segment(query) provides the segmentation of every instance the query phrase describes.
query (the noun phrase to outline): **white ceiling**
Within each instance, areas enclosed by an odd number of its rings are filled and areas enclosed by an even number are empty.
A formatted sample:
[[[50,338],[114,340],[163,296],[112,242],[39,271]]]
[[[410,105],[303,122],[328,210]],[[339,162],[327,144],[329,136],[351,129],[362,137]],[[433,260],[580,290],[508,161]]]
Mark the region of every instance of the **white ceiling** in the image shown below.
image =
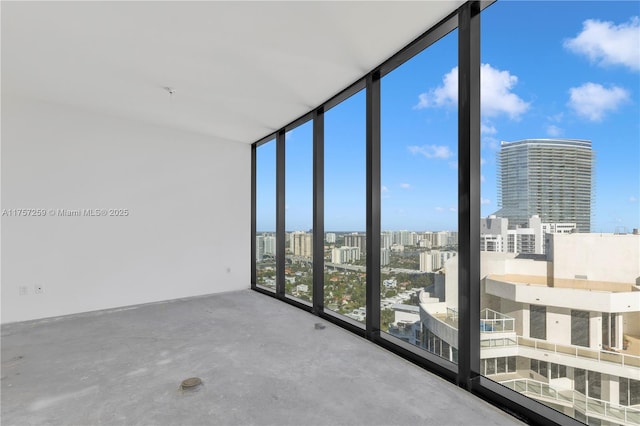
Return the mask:
[[[127,2],[1,2],[2,98],[27,97],[203,134],[215,139],[251,143],[287,124],[317,106],[361,77],[457,8],[464,1],[354,2],[189,2],[149,1]],[[165,87],[175,88],[175,93],[170,96]]]

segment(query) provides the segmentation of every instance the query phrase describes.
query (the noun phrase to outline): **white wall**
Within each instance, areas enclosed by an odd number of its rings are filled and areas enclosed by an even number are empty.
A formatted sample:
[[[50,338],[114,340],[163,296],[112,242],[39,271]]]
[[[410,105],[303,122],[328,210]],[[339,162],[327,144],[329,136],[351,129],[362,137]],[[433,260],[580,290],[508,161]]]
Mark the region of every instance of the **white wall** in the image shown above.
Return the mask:
[[[587,276],[589,280],[627,283],[636,284],[640,282],[640,235],[590,234],[576,233],[578,234],[551,234],[552,241],[553,271],[554,278],[574,279],[578,275]]]
[[[547,314],[546,317],[546,340],[555,343],[565,345],[569,344],[571,341],[571,309],[552,306],[547,306],[546,309]]]
[[[120,217],[2,217],[2,323],[12,322],[247,288],[250,281],[250,145],[216,141],[207,137],[62,106],[2,97],[2,209],[34,208],[43,209],[129,209],[129,216]],[[43,286],[43,294],[35,294],[35,285]],[[27,295],[19,295],[20,286],[27,288]]]

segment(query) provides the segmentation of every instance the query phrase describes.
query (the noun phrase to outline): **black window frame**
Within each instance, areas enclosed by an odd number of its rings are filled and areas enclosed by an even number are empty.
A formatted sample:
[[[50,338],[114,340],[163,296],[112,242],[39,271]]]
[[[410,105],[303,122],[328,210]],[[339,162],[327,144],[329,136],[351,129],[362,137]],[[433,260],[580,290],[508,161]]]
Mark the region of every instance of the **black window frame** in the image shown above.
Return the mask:
[[[468,1],[390,58],[355,82],[308,113],[254,143],[251,150],[251,206],[252,254],[251,289],[295,306],[336,324],[387,349],[519,417],[534,424],[580,425],[578,421],[481,375],[480,363],[480,193],[480,12],[496,1]],[[458,233],[459,237],[458,268],[458,364],[453,363],[380,331],[380,133],[380,79],[455,29],[458,29],[458,66],[459,74],[458,107]],[[324,255],[324,112],[362,89],[366,89],[367,236],[367,316],[365,325],[325,310],[323,293]],[[313,120],[313,150],[314,154],[313,187],[313,294],[311,307],[284,295],[284,284],[281,276],[277,281],[276,293],[256,286],[255,262],[256,190],[255,171],[257,146],[274,138],[278,140],[277,162],[277,237],[284,242],[284,135],[286,130],[308,120]],[[278,247],[279,263],[284,263],[284,243]]]

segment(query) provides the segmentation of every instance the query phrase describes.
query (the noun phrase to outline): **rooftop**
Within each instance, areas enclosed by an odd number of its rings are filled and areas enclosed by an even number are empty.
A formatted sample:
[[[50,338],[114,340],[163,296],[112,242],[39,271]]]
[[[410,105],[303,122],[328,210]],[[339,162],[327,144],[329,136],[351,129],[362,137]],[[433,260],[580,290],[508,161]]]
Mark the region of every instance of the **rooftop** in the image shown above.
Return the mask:
[[[617,293],[631,292],[640,291],[639,287],[633,284],[582,279],[560,279],[551,277],[531,275],[507,274],[492,274],[487,277],[497,281],[503,281],[515,284],[547,286],[557,288],[566,288],[583,290],[598,291]]]

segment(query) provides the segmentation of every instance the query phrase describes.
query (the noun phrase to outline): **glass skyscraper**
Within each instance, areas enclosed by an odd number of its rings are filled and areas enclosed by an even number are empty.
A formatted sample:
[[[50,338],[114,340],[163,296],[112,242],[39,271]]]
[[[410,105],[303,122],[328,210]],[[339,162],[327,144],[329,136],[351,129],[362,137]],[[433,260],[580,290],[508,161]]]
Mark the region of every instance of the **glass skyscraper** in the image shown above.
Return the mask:
[[[538,215],[544,223],[575,223],[578,232],[590,232],[591,224],[591,209],[592,205],[594,156],[591,141],[571,139],[528,139],[512,142],[502,142],[498,157],[498,188],[501,208],[495,215],[509,219],[510,226],[526,226],[529,218],[534,215]]]

